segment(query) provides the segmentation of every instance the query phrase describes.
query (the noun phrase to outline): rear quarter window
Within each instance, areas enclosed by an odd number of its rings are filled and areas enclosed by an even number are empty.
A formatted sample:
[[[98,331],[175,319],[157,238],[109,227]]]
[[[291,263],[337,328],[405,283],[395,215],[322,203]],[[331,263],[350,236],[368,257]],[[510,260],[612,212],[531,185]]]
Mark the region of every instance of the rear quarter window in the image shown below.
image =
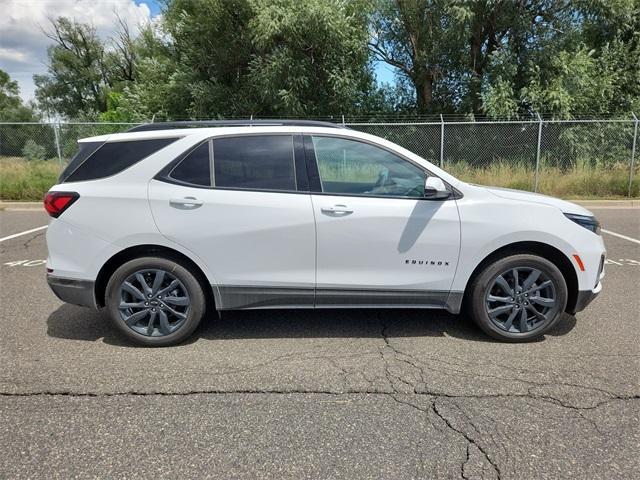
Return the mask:
[[[65,181],[73,171],[74,171],[92,154],[101,146],[102,146],[104,142],[80,142],[78,151],[70,161],[66,168],[64,169],[59,178],[59,184]]]
[[[82,143],[80,152],[73,159],[61,177],[61,182],[72,182],[92,180],[112,176],[128,168],[177,140],[176,138],[141,140],[104,143],[88,154],[86,158],[75,161],[83,152]],[[71,168],[75,162],[75,168]]]

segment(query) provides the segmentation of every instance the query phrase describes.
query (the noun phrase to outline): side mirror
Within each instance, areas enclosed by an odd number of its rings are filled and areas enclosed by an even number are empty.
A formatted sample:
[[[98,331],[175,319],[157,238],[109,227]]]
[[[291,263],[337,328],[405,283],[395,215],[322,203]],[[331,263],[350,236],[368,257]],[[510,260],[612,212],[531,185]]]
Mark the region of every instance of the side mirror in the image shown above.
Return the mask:
[[[444,183],[440,178],[433,176],[427,178],[425,182],[425,186],[424,197],[426,198],[435,200],[448,198],[452,194],[447,189]]]

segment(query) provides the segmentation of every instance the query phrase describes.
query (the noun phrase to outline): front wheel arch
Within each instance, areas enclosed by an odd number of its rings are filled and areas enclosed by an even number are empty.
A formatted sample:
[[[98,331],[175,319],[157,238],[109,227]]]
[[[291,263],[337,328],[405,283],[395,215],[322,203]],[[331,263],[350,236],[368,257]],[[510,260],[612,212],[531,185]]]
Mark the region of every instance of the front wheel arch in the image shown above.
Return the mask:
[[[503,246],[486,256],[476,267],[469,278],[465,290],[463,298],[463,303],[468,302],[469,290],[475,279],[489,265],[499,259],[508,256],[516,254],[530,254],[537,255],[550,261],[555,264],[562,274],[566,283],[568,296],[565,312],[572,312],[576,305],[578,293],[578,281],[576,272],[569,258],[560,250],[550,245],[540,242],[526,241],[524,242],[518,242]]]

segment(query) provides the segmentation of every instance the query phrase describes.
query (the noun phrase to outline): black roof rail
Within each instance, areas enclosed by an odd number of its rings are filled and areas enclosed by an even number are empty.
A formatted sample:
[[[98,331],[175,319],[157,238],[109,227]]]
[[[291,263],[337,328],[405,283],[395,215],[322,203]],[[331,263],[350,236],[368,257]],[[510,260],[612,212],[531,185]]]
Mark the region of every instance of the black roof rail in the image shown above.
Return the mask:
[[[135,126],[127,130],[127,132],[149,131],[170,129],[191,128],[225,127],[244,126],[313,126],[333,128],[347,128],[340,124],[322,121],[304,120],[274,120],[270,119],[262,120],[251,120],[216,120],[194,121],[183,121],[165,122],[149,123]]]

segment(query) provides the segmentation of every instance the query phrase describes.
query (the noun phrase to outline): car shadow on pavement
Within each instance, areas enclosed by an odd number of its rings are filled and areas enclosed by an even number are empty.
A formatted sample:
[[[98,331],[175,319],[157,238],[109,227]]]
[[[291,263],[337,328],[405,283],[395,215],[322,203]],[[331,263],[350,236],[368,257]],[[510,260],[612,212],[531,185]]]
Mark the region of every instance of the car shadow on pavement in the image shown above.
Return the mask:
[[[274,338],[346,338],[421,337],[450,337],[479,342],[497,342],[484,334],[464,315],[453,315],[442,311],[411,309],[351,309],[295,310],[278,310],[225,311],[220,318],[215,314],[209,315],[187,343],[203,340],[253,339]],[[94,341],[100,340],[112,345],[127,347],[136,347],[113,327],[105,313],[71,305],[63,304],[47,318],[47,332],[50,337],[73,340]],[[546,336],[562,336],[570,332],[576,325],[576,318],[565,314],[563,319]]]
[[[114,329],[109,320],[106,314],[87,308],[67,304],[63,304],[56,310],[50,314],[47,320],[47,334],[51,337],[70,340],[80,340],[94,342],[102,339],[105,343],[120,346],[132,346],[131,342]]]

